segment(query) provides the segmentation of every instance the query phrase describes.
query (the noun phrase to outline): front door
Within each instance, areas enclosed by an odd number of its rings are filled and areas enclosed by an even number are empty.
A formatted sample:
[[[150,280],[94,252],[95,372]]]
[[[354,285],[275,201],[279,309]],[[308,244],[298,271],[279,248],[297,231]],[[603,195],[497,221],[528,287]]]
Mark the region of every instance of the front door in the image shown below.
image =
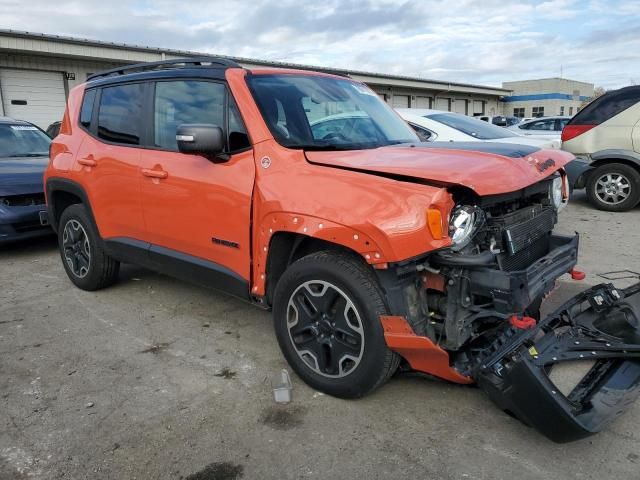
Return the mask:
[[[237,283],[249,281],[251,252],[250,237],[251,202],[255,173],[255,165],[247,134],[233,99],[224,83],[200,80],[157,81],[153,86],[153,125],[151,135],[153,148],[141,152],[141,172],[144,215],[147,232],[146,238],[151,244],[151,257],[168,273],[208,283],[211,278],[225,279],[225,275],[233,277]],[[180,124],[211,124],[223,127],[228,140],[228,159],[208,159],[202,156],[177,152],[176,129]]]

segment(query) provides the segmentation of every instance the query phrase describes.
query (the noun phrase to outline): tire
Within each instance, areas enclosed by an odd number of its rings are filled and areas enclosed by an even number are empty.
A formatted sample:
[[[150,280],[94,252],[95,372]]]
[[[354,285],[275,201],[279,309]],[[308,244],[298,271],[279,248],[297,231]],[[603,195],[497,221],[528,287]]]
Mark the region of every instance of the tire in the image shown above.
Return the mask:
[[[361,397],[381,386],[393,375],[400,361],[400,357],[386,347],[383,328],[378,316],[388,314],[381,290],[370,267],[357,257],[343,252],[321,251],[302,258],[290,265],[279,281],[275,291],[273,312],[276,336],[284,356],[297,375],[313,388],[330,395],[343,398],[356,398]]]
[[[104,288],[116,282],[119,271],[119,262],[110,257],[104,252],[101,240],[88,214],[85,206],[81,204],[74,204],[65,209],[61,216],[58,231],[58,241],[62,262],[69,279],[78,287],[83,290],[92,291]]]
[[[629,210],[635,207],[640,201],[640,172],[634,168],[628,165],[619,163],[609,163],[600,166],[589,173],[586,186],[586,192],[590,202],[598,209],[613,212],[620,212]]]

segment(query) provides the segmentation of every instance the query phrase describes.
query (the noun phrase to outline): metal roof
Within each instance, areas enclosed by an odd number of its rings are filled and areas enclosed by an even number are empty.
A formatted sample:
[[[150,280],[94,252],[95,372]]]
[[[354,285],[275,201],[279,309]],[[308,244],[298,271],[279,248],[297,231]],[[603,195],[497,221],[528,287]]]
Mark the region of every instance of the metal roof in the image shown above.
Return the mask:
[[[8,29],[0,29],[0,35],[6,35],[35,40],[46,40],[56,42],[73,44],[83,46],[103,47],[123,50],[161,54],[176,56],[200,57],[204,56],[228,59],[236,62],[260,66],[268,66],[318,71],[346,75],[366,76],[383,80],[395,80],[436,84],[445,89],[450,89],[454,87],[472,88],[497,92],[497,95],[508,95],[512,90],[499,87],[429,79],[415,76],[393,75],[375,72],[325,67],[242,57],[211,54],[193,51],[161,48],[114,42],[109,42],[91,39],[31,32]]]

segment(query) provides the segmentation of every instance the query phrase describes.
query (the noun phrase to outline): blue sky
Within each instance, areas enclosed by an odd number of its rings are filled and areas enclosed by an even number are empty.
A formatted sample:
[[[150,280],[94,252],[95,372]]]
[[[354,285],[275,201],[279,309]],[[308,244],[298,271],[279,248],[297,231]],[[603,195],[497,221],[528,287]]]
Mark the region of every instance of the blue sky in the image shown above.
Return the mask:
[[[307,2],[288,0],[221,1],[217,0],[193,0],[178,2],[165,0],[113,1],[81,0],[29,0],[27,10],[22,0],[0,0],[0,28],[91,38],[100,40],[333,67],[408,75],[459,82],[499,85],[503,81],[561,76],[594,83],[605,88],[614,88],[640,82],[640,1],[570,0],[552,0],[540,2],[512,2],[507,0],[461,1],[430,0],[402,1],[378,0],[334,0]]]

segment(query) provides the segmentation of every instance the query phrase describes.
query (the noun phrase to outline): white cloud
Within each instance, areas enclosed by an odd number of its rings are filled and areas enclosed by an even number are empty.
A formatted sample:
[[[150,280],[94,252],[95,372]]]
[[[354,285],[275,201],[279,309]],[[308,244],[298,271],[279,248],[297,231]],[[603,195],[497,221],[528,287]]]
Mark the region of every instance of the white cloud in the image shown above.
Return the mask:
[[[637,1],[557,0],[519,2],[504,0],[464,1],[424,0],[329,0],[314,2],[254,0],[250,1],[195,0],[180,2],[166,0],[112,1],[82,0],[30,0],[28,9],[23,8],[23,0],[0,0],[0,27],[118,42],[353,69],[387,72],[453,81],[499,85],[504,80],[558,76],[562,64],[565,76],[610,87],[623,86],[632,78],[640,79],[640,34]]]

